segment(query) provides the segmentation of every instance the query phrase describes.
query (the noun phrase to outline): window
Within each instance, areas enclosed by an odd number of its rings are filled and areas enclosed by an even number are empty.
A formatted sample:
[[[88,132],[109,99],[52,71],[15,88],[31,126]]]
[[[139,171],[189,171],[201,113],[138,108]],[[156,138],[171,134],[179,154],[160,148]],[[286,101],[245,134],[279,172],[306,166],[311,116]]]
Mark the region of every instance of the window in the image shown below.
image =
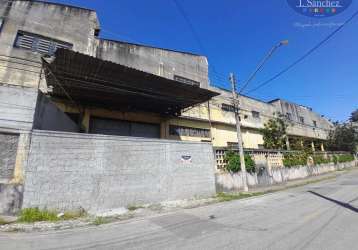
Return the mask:
[[[227,142],[227,146],[233,148],[237,148],[238,147],[238,143],[236,142]]]
[[[200,87],[200,82],[196,81],[183,77],[176,75],[174,75],[174,80],[180,82],[191,85],[195,86]]]
[[[300,116],[299,119],[300,119],[300,123],[304,124],[304,117]]]
[[[1,32],[3,24],[3,19],[0,18],[0,32]]]
[[[229,112],[235,112],[235,107],[232,105],[230,105],[223,103],[221,107],[222,109],[223,110]]]
[[[258,119],[260,118],[260,113],[256,111],[252,111],[252,114],[253,118]]]
[[[210,137],[210,133],[209,129],[205,129],[188,127],[180,126],[170,125],[169,130],[170,135],[177,136],[181,136],[200,137],[206,138]]]
[[[15,47],[21,48],[41,53],[41,54],[52,55],[55,53],[58,48],[61,48],[72,49],[72,44],[56,40],[39,35],[21,31],[19,31],[17,35],[15,43]]]
[[[314,128],[315,127],[317,127],[317,121],[313,121]]]
[[[286,116],[288,120],[292,120],[292,114],[290,113],[286,113]]]

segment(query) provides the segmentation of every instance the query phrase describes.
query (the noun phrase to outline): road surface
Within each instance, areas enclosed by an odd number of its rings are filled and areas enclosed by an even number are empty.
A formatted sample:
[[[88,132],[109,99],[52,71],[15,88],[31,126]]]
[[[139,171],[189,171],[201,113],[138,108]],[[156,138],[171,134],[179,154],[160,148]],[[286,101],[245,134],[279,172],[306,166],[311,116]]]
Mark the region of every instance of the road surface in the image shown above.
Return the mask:
[[[217,204],[193,209],[184,210],[168,214],[87,228],[81,228],[64,231],[41,233],[18,233],[0,234],[0,250],[43,249],[186,249],[320,249],[358,249],[358,171],[353,171],[341,176],[336,180],[327,181],[251,199]]]

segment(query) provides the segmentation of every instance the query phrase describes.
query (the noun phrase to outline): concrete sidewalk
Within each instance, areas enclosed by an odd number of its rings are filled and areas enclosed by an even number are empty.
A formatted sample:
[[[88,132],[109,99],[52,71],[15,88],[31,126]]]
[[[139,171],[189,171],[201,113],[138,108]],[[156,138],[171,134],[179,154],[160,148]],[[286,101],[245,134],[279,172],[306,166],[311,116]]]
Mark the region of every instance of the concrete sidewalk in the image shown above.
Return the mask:
[[[77,228],[64,231],[21,233],[0,233],[0,249],[14,250],[29,249],[43,250],[53,249],[147,249],[254,249],[325,249],[329,250],[346,249],[356,249],[358,242],[357,236],[358,218],[357,214],[358,210],[358,172],[355,168],[353,171],[345,171],[289,183],[285,188],[306,183],[332,178],[333,179],[321,182],[253,198],[213,204],[201,207],[148,216],[142,218],[92,227]]]

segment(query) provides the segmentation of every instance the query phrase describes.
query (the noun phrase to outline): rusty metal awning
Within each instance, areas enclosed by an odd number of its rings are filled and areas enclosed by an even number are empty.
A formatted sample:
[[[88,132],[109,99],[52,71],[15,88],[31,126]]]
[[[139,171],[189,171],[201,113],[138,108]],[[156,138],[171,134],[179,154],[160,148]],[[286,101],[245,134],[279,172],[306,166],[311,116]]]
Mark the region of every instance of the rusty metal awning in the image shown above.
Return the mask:
[[[103,60],[66,49],[58,49],[52,62],[44,61],[44,66],[46,73],[47,84],[53,86],[53,90],[52,95],[56,97],[68,97],[68,95],[78,104],[82,105],[100,107],[130,111],[144,111],[170,115],[179,115],[181,110],[209,100],[213,97],[220,94],[215,92],[186,84],[141,71],[108,61]]]

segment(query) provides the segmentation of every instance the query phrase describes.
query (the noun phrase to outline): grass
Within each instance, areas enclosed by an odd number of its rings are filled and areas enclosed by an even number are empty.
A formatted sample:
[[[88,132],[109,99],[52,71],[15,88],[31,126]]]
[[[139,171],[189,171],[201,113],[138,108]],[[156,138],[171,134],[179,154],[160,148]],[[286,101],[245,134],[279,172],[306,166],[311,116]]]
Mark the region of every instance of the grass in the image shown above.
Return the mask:
[[[18,222],[22,222],[31,223],[39,221],[49,221],[54,222],[59,220],[61,219],[57,217],[57,213],[53,211],[47,210],[41,210],[38,208],[27,208],[22,210],[18,219]]]
[[[126,208],[130,211],[134,211],[138,209],[145,208],[143,206],[139,206],[131,205]]]
[[[219,202],[225,202],[229,201],[236,200],[253,197],[263,195],[266,193],[264,192],[256,192],[254,193],[218,193],[216,196],[217,199],[218,197]]]
[[[83,210],[79,210],[67,211],[63,213],[63,216],[58,216],[58,212],[53,210],[45,210],[47,209],[42,210],[38,208],[24,208],[20,213],[19,217],[17,221],[19,222],[26,223],[30,223],[42,221],[56,222],[62,220],[71,220],[78,219],[78,218],[86,216],[88,214]]]
[[[98,225],[106,224],[111,222],[111,219],[107,217],[96,217],[94,221],[93,220],[93,225],[100,226]]]

